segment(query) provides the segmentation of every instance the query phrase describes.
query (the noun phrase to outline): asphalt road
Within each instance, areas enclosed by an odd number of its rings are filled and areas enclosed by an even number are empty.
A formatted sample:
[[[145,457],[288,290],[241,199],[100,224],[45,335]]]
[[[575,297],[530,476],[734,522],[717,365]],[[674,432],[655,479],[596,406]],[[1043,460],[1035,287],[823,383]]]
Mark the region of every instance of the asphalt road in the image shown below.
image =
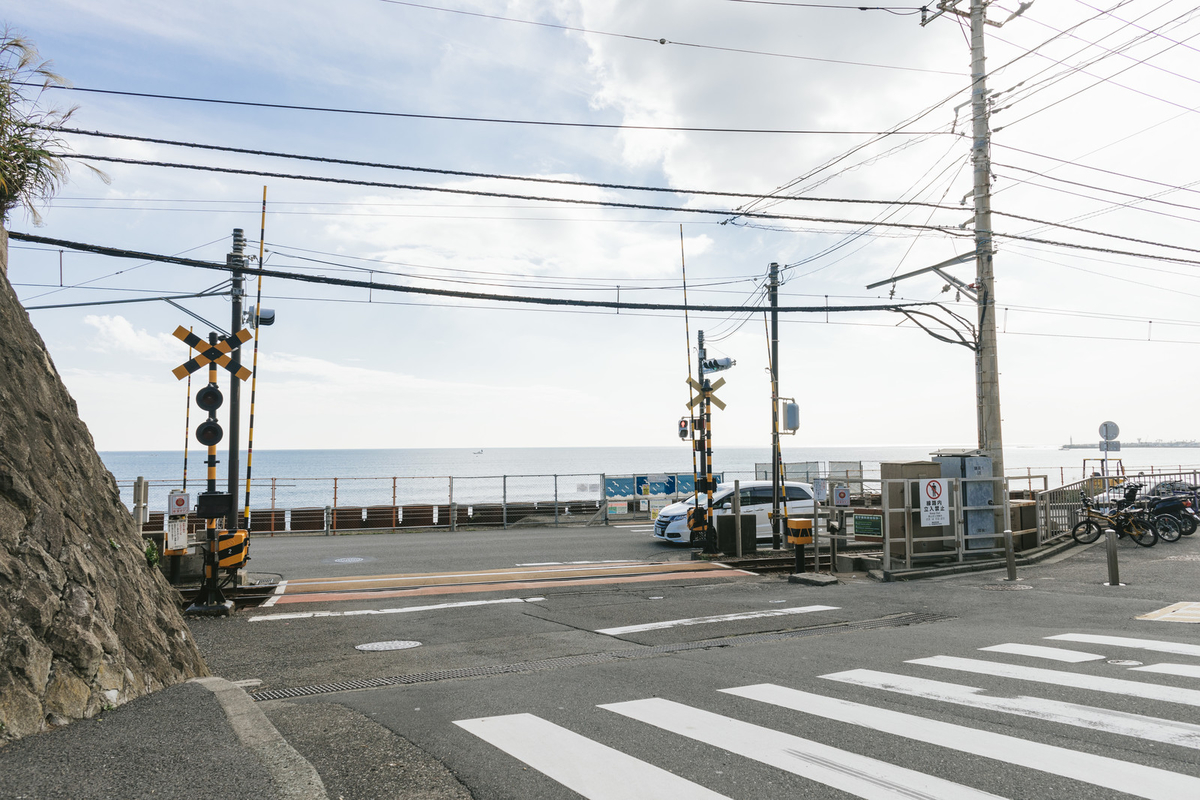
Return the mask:
[[[577,528],[545,528],[340,535],[336,536],[280,536],[256,535],[252,540],[249,570],[256,575],[279,576],[283,579],[462,570],[478,570],[529,563],[630,559],[654,561],[690,559],[691,550],[652,539],[649,522],[643,525]]]
[[[887,585],[860,578],[821,588],[789,584],[781,575],[571,587],[481,595],[488,605],[459,606],[430,597],[285,606],[190,624],[213,670],[231,680],[260,678],[263,688],[312,692],[267,704],[269,715],[337,707],[445,771],[440,796],[469,791],[477,800],[592,797],[877,797],[1180,798],[1200,797],[1200,625],[1136,619],[1181,601],[1200,602],[1200,535],[1150,549],[1120,547],[1123,587],[1107,587],[1103,546],[1073,549],[1056,562],[1022,569],[1017,590],[995,571]],[[412,539],[379,548],[376,562],[353,562],[360,575],[393,570],[401,564],[480,568],[539,561],[632,557],[633,552],[664,552],[662,546],[629,529],[603,532],[523,532],[481,540],[467,557],[453,545],[439,559],[436,541]],[[304,540],[305,552],[269,553],[262,559],[299,576],[346,552],[366,553],[378,536]],[[406,607],[405,613],[285,618],[282,611],[378,611],[385,607]],[[320,768],[321,738],[304,725],[303,751]],[[389,679],[391,683],[357,691],[333,691],[332,682]],[[384,641],[418,642],[408,649],[364,653],[355,646]],[[383,757],[363,744],[362,765],[375,770]]]

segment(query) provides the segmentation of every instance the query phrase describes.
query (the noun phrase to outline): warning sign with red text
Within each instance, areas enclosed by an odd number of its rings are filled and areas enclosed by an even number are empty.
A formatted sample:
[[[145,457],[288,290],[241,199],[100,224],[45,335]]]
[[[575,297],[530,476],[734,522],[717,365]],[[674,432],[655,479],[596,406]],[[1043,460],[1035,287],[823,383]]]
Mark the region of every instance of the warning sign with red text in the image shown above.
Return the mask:
[[[951,524],[948,501],[948,479],[924,479],[919,482],[920,518],[921,526],[942,526]]]

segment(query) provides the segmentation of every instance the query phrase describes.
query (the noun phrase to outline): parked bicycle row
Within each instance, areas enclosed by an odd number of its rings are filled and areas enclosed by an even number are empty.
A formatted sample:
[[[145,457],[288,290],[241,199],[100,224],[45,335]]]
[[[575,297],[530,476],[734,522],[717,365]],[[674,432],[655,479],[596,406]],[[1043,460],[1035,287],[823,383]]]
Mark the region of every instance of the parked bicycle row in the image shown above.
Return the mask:
[[[1180,481],[1159,483],[1148,492],[1142,493],[1146,486],[1140,483],[1126,484],[1118,496],[1115,489],[1090,498],[1085,490],[1080,492],[1082,506],[1080,510],[1082,517],[1072,529],[1072,536],[1078,543],[1089,544],[1096,541],[1105,530],[1113,529],[1119,537],[1127,537],[1140,546],[1149,547],[1160,541],[1175,542],[1185,535],[1192,535],[1200,524],[1197,508],[1200,504],[1200,487]]]

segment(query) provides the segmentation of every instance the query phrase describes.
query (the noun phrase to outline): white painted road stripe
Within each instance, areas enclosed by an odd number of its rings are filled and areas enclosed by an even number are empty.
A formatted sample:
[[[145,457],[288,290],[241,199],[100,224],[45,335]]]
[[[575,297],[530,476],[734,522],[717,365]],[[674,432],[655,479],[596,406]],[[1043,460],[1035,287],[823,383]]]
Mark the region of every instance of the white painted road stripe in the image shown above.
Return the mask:
[[[274,593],[262,605],[262,607],[271,607],[275,605],[286,590],[287,580],[281,580],[277,585]]]
[[[1200,779],[1165,770],[964,726],[869,706],[768,684],[721,690],[731,694],[834,720],[1040,771],[1153,800],[1177,800],[1188,797],[1200,797]]]
[[[981,651],[996,652],[1034,657],[1071,663],[1079,663],[1096,660],[1103,660],[1106,656],[1072,650],[1014,643],[1007,643],[998,645],[980,648]]]
[[[736,613],[703,617],[681,619],[625,626],[596,630],[597,633],[615,636],[628,633],[666,629],[676,627],[772,617],[838,609],[838,607],[819,605]]]
[[[862,669],[820,676],[823,678],[859,686],[906,694],[912,696],[1080,727],[1101,730],[1111,733],[1200,750],[1200,725],[1027,696],[1009,698],[985,696],[980,688]]]
[[[542,562],[520,563],[514,565],[517,567],[552,566],[570,566],[594,564],[626,564],[643,563],[639,561],[631,559],[615,559],[611,560],[589,561],[553,562]]]
[[[384,609],[371,609],[344,611],[324,611],[268,614],[249,617],[249,622],[273,621],[315,618],[393,614],[472,607],[490,605],[540,602],[544,601],[544,597],[532,597],[528,598],[512,598],[458,602]]]
[[[1131,668],[1131,671],[1140,671],[1173,675],[1192,678],[1200,678],[1200,666],[1195,665],[1164,663],[1149,665]]]
[[[454,723],[589,800],[730,800],[724,796],[669,772],[530,714],[516,714],[505,716],[460,720]]]
[[[1161,685],[1123,679],[1089,675],[939,655],[932,657],[912,660],[908,663],[1063,686],[1200,707],[1200,690]]]
[[[1046,639],[1068,641],[1093,644],[1109,645],[1200,657],[1200,645],[1134,638],[1086,634],[1070,633],[1046,637]]]
[[[509,569],[491,572],[438,573],[396,575],[380,575],[356,578],[304,579],[304,583],[295,583],[291,585],[300,592],[312,586],[326,586],[368,583],[376,583],[388,580],[405,581],[416,581],[428,578],[480,578],[499,577],[511,580],[537,580],[537,577],[515,577],[543,573],[552,576],[559,573],[594,570],[625,569],[631,566],[661,567],[665,562],[654,562],[632,561],[600,566],[553,567],[542,569],[530,569],[523,573]],[[397,586],[387,588],[401,588]]]
[[[999,796],[865,756],[660,698],[606,704],[600,707],[673,733],[696,740],[812,780],[867,800],[894,800],[899,797],[923,800],[980,800]]]

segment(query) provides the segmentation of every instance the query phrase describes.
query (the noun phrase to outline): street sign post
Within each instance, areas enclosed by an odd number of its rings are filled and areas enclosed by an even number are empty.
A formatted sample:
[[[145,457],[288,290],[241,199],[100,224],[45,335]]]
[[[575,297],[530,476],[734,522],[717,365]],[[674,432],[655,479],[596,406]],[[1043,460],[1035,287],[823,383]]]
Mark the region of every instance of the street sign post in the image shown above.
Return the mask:
[[[1102,438],[1099,449],[1104,453],[1102,464],[1103,475],[1107,478],[1108,472],[1108,452],[1120,452],[1120,444],[1117,438],[1120,432],[1118,425],[1112,421],[1104,421],[1099,428],[1099,433]]]

